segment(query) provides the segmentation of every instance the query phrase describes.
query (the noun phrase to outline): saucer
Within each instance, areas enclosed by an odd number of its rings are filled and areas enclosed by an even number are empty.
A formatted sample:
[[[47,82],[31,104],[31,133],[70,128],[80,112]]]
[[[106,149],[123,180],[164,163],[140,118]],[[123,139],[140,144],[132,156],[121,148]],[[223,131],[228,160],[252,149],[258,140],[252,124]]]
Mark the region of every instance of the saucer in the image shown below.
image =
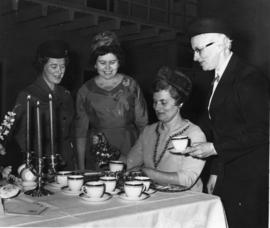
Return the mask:
[[[78,195],[82,192],[80,190],[78,191],[71,191],[67,186],[63,188],[62,187],[62,192],[69,195]]]
[[[26,182],[22,182],[21,186],[22,184],[22,189],[24,192],[27,191],[35,189],[37,187],[37,183],[35,182],[28,182],[30,183]]]
[[[115,190],[111,192],[105,192],[110,194],[112,195],[115,195],[119,193],[120,191],[120,189],[116,188],[117,189],[113,189]]]
[[[49,183],[45,186],[55,189],[60,189],[64,186],[56,182],[51,182],[53,183]]]
[[[157,190],[152,188],[150,188],[146,191],[144,192],[148,194],[152,194],[156,192],[157,192]]]
[[[88,202],[102,202],[107,200],[111,198],[112,196],[112,195],[108,193],[104,193],[104,195],[102,197],[98,198],[89,197],[87,194],[83,193],[82,193],[79,195],[80,199],[81,199]]]
[[[140,197],[133,197],[135,198],[126,197],[128,196],[124,193],[126,192],[123,192],[119,194],[119,198],[124,199],[122,200],[135,201],[140,201],[148,198],[149,196],[150,198],[149,194],[145,193],[142,193]]]
[[[181,152],[176,150],[177,149],[172,148],[168,150],[170,151],[169,152],[172,154],[177,155],[185,155],[185,152],[184,154],[182,150]]]

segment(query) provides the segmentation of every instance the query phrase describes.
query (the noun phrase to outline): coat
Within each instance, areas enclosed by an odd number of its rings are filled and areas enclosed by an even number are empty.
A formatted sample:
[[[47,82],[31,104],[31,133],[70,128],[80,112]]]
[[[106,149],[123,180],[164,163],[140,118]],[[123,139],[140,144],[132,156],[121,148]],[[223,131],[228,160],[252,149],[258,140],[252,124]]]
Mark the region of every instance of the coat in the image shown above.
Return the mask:
[[[50,128],[49,105],[49,94],[52,94],[53,106],[54,132],[54,138],[55,144],[54,151],[62,156],[63,162],[66,164],[65,169],[74,169],[75,161],[75,154],[73,150],[73,129],[74,107],[74,103],[69,91],[61,86],[57,85],[54,91],[52,91],[42,77],[38,77],[36,81],[25,89],[19,93],[16,101],[17,109],[15,124],[15,132],[14,132],[16,140],[20,146],[22,152],[26,152],[26,112],[27,96],[31,94],[30,105],[30,120],[31,124],[30,135],[31,143],[30,148],[36,155],[37,149],[36,124],[36,102],[40,100],[40,114],[42,138],[42,151],[43,155],[47,155],[51,152],[50,145]]]
[[[220,196],[223,202],[228,219],[229,227],[266,227],[268,214],[268,195],[269,131],[269,106],[268,81],[253,67],[245,63],[233,54],[215,91],[209,109],[209,113],[212,119],[208,119],[208,130],[211,134],[211,140],[218,155],[212,162],[211,174],[215,174],[219,176],[213,193]]]

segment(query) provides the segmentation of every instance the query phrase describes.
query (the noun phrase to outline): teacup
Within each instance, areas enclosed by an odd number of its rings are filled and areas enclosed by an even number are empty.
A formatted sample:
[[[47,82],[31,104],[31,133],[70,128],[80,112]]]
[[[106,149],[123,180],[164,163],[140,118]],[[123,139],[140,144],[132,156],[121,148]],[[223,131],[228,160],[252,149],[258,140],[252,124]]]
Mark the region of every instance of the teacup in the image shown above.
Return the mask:
[[[86,185],[83,185],[82,189],[85,194],[92,198],[101,198],[103,195],[105,191],[105,183],[104,185],[103,181],[99,180],[100,181],[89,181],[84,184]]]
[[[115,176],[101,176],[100,179],[105,185],[105,191],[109,193],[113,192],[115,190],[117,182],[117,180]]]
[[[68,175],[67,180],[68,183],[67,183],[70,190],[70,191],[75,192],[76,192],[80,191],[84,181],[84,176],[82,175]]]
[[[67,186],[68,184],[68,175],[70,175],[73,173],[70,171],[58,171],[55,178],[56,183],[57,183],[62,186]]]
[[[109,168],[111,172],[121,172],[124,168],[125,163],[123,161],[117,160],[113,160],[109,162]]]
[[[149,177],[145,176],[136,176],[135,175],[134,180],[139,181],[139,182],[144,184],[145,188],[144,191],[148,191],[150,187],[151,181],[151,179]]]
[[[145,190],[144,184],[138,181],[132,180],[134,181],[126,181],[124,184],[124,190],[127,197],[132,198],[139,198],[144,190]]]
[[[186,136],[179,136],[177,137],[173,137],[171,140],[174,147],[177,152],[183,152],[187,147],[189,143],[189,138]]]

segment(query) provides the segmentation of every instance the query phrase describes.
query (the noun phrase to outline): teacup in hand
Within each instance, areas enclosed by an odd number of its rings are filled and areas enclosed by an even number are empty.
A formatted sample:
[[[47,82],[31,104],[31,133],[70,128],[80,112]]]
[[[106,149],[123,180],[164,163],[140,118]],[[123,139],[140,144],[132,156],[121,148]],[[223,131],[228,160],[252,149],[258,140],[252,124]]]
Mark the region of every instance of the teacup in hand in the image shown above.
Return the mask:
[[[151,181],[151,179],[149,177],[145,176],[135,176],[134,179],[135,180],[143,184],[144,186],[144,191],[148,191],[150,187]]]
[[[109,162],[109,168],[111,172],[119,172],[123,171],[125,164],[123,161],[117,160],[113,160]]]
[[[187,147],[189,143],[189,138],[186,136],[179,136],[177,137],[173,137],[171,140],[174,147],[177,153],[178,152],[183,152]]]
[[[75,192],[76,192],[80,191],[84,181],[84,176],[82,175],[69,175],[68,178],[67,183],[68,181],[68,186],[70,190],[70,191]]]
[[[124,184],[124,190],[127,197],[132,198],[139,198],[144,190],[145,190],[144,184],[138,181],[132,180],[134,181],[126,181]]]
[[[72,173],[72,171],[58,171],[55,178],[56,183],[57,183],[62,186],[67,186],[68,184],[68,175],[71,175]]]
[[[116,187],[117,181],[116,176],[101,176],[100,179],[105,185],[105,192],[111,193],[114,192],[114,191]]]
[[[105,189],[105,184],[101,181],[89,181],[85,183],[85,184],[82,188],[83,192],[87,195],[92,198],[100,198],[104,195]]]

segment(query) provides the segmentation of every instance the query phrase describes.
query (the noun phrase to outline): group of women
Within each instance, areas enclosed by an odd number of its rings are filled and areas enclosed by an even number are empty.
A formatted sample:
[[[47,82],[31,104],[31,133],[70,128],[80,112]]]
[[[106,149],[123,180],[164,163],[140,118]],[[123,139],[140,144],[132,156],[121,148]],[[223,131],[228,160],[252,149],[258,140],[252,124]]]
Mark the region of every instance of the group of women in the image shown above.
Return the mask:
[[[42,145],[44,154],[50,154],[49,94],[51,94],[53,103],[55,151],[61,156],[60,168],[69,170],[80,169],[102,169],[96,158],[98,153],[102,153],[106,156],[125,161],[128,170],[141,170],[154,181],[163,185],[170,184],[188,186],[195,190],[202,191],[202,185],[200,175],[205,163],[203,160],[186,155],[175,155],[169,152],[172,146],[171,137],[183,135],[190,137],[191,143],[206,141],[205,136],[200,128],[181,116],[181,107],[188,98],[192,88],[192,83],[186,75],[174,69],[163,67],[157,72],[156,79],[153,83],[153,106],[158,122],[148,126],[148,109],[141,88],[134,78],[119,72],[119,68],[123,62],[123,50],[114,32],[107,31],[98,34],[93,38],[90,53],[90,64],[96,71],[96,76],[85,82],[78,91],[75,103],[69,92],[59,84],[64,76],[69,61],[68,54],[68,48],[65,42],[56,40],[42,43],[37,50],[35,65],[38,71],[38,77],[35,82],[19,93],[16,103],[19,107],[17,112],[14,130],[15,137],[22,151],[26,152],[27,143],[26,136],[27,102],[30,102],[31,117],[32,123],[36,122],[34,113],[37,101],[40,101],[40,112],[42,124]],[[35,124],[31,124],[31,150],[36,151],[37,145]],[[97,147],[100,142],[100,135],[104,136],[101,144]]]

